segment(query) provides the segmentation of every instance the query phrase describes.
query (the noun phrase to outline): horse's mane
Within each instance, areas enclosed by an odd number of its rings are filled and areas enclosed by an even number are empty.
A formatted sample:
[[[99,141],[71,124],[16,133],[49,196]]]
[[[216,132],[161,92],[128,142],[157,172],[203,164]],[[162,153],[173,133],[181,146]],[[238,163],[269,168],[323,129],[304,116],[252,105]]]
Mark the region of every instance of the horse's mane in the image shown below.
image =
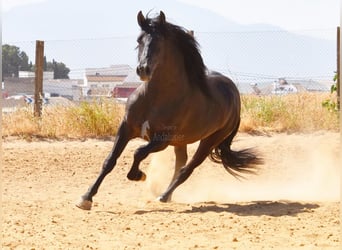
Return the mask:
[[[151,18],[147,17],[148,27],[147,29],[151,29],[150,32],[155,32],[172,41],[175,47],[179,49],[180,53],[183,57],[186,72],[188,76],[188,80],[190,85],[194,87],[198,87],[203,93],[208,96],[209,92],[206,80],[207,69],[203,61],[202,57],[200,53],[199,45],[193,36],[187,31],[183,28],[174,24],[167,22],[160,24],[157,17],[155,18]]]

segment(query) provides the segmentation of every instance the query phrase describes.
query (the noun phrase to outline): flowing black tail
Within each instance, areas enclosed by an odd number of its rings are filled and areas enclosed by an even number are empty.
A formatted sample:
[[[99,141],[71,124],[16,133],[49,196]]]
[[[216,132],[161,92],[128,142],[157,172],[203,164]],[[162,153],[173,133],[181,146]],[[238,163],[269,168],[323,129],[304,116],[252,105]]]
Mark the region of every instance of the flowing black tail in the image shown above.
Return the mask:
[[[231,150],[231,145],[232,141],[236,134],[238,129],[237,129],[215,148],[212,151],[209,156],[212,161],[218,163],[222,163],[225,169],[236,178],[244,178],[240,173],[252,174],[256,174],[257,166],[263,163],[262,158],[257,157],[255,152],[251,148],[247,149],[236,151]]]

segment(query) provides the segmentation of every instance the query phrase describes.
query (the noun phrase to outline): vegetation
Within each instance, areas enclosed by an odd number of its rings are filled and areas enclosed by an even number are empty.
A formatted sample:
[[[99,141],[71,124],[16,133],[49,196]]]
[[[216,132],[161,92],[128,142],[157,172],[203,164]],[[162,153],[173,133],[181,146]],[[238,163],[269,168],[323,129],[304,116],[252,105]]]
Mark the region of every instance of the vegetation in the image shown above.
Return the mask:
[[[32,107],[28,107],[9,114],[3,114],[2,119],[2,133],[4,137],[11,136],[18,136],[24,138],[28,138],[38,137],[59,139],[66,138],[80,138],[93,137],[102,138],[115,135],[124,113],[124,109],[123,105],[117,104],[112,99],[99,102],[83,103],[77,106],[67,106],[44,107],[42,119],[37,119],[33,117]],[[245,132],[253,134],[259,134],[285,132],[290,133],[303,132],[307,133],[319,130],[339,131],[339,112],[330,112],[322,106],[322,102],[328,98],[332,98],[330,93],[302,93],[283,96],[264,96],[242,95],[242,108],[240,132]]]
[[[33,71],[33,67],[32,62],[29,62],[29,59],[27,55],[24,51],[20,51],[20,48],[6,44],[2,46],[2,72],[3,78],[6,77],[10,77],[14,76],[18,77],[19,70],[26,71]]]
[[[328,109],[329,111],[334,112],[338,112],[340,107],[339,106],[339,99],[338,101],[336,97],[335,99],[335,95],[339,94],[336,92],[338,91],[337,87],[337,83],[338,77],[337,73],[336,73],[333,80],[334,80],[334,83],[331,87],[330,91],[332,95],[333,96],[327,99],[322,102],[322,106]]]
[[[3,77],[2,81],[6,77],[11,77],[13,76],[18,77],[20,71],[29,71],[33,72],[35,70],[35,66],[29,59],[29,58],[25,52],[20,50],[20,48],[13,45],[4,44],[6,45],[2,45],[2,69]],[[53,59],[52,62],[48,62],[44,56],[44,71],[54,71],[54,79],[69,79],[68,73],[69,75],[70,70],[64,63],[58,62]]]
[[[242,121],[240,131],[251,133],[284,132],[290,133],[301,132],[311,132],[319,130],[324,130],[339,131],[339,113],[335,112],[328,112],[322,105],[322,101],[328,98],[334,98],[328,93],[301,93],[299,94],[292,94],[284,96],[262,96],[258,97],[252,96],[242,96]]]
[[[28,139],[35,137],[51,138],[55,139],[64,138],[106,137],[115,135],[123,115],[123,106],[115,103],[115,102],[107,100],[108,101],[94,102],[90,103],[84,102],[77,106],[64,106],[44,107],[41,118],[37,118],[33,117],[33,106],[28,106],[12,113],[2,115],[2,136],[17,136]]]
[[[47,62],[45,55],[44,58],[44,71],[53,71],[54,73],[54,79],[69,79],[68,73],[69,75],[70,70],[64,63],[60,62],[58,62],[53,59],[52,62]]]

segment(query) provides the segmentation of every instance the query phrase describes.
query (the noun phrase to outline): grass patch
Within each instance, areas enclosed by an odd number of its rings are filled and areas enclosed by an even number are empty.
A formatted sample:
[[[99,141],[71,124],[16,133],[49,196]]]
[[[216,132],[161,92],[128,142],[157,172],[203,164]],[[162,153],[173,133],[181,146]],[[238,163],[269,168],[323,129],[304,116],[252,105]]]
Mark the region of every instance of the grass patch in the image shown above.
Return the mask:
[[[41,119],[33,118],[32,106],[20,109],[15,112],[2,115],[2,133],[3,137],[14,136],[18,136],[26,139],[34,137],[59,139],[57,138],[83,138],[94,137],[101,138],[115,135],[124,113],[124,106],[116,103],[112,98],[99,101],[87,102],[72,106],[56,106],[52,107],[48,106],[44,108]],[[311,132],[319,130],[339,131],[339,113],[325,108],[322,104],[325,100],[337,98],[333,95],[328,93],[302,93],[283,96],[267,96],[241,95],[242,107],[240,132],[254,133],[283,132],[293,133],[296,132]]]
[[[241,126],[240,131],[253,133],[256,132],[287,132],[291,133],[296,132],[311,132],[321,130],[339,131],[339,113],[327,109],[321,104],[328,98],[334,98],[328,93],[301,93],[299,94],[295,94],[279,96],[260,96],[244,95],[241,97],[242,103]]]
[[[28,107],[20,109],[12,113],[2,115],[2,136],[18,136],[24,138],[36,137],[51,138],[74,138],[97,137],[102,137],[113,136],[115,135],[124,113],[124,109],[121,105],[114,102],[114,100],[101,100],[103,101],[84,102],[79,105],[71,106],[56,106],[52,107],[48,106],[43,109],[42,116],[41,118],[37,118],[33,117],[32,107]]]

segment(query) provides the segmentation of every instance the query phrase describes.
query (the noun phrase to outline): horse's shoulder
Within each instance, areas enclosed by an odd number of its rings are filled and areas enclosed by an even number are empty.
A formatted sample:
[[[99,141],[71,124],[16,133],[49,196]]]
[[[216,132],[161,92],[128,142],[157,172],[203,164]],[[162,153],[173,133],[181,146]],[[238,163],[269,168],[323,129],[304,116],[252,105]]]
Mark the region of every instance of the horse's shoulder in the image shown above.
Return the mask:
[[[130,106],[136,103],[141,103],[145,94],[145,89],[143,84],[141,84],[133,91],[129,97],[128,97],[126,106]]]

